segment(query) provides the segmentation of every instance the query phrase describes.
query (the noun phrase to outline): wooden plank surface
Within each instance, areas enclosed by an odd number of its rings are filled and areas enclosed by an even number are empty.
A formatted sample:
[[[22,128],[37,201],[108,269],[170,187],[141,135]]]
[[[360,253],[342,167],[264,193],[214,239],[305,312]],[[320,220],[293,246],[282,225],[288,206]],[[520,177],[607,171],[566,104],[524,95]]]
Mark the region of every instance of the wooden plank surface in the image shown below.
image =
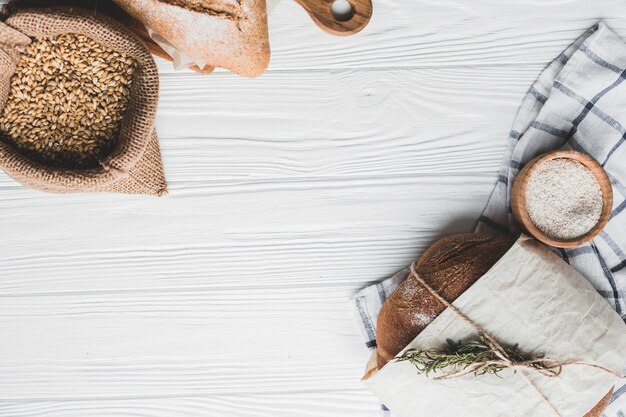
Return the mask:
[[[27,190],[0,173],[0,417],[378,416],[378,403],[359,383],[366,356],[347,301],[362,286],[398,271],[441,233],[471,230],[491,190],[510,126],[524,92],[545,65],[597,19],[606,18],[610,26],[626,37],[626,8],[623,1],[458,0],[454,1],[375,0],[373,21],[362,33],[350,38],[334,38],[318,30],[296,3],[282,0],[269,18],[273,56],[269,72],[255,80],[245,80],[221,71],[209,76],[173,71],[168,63],[159,60],[162,87],[158,123],[170,193],[163,199],[102,194],[58,196]]]

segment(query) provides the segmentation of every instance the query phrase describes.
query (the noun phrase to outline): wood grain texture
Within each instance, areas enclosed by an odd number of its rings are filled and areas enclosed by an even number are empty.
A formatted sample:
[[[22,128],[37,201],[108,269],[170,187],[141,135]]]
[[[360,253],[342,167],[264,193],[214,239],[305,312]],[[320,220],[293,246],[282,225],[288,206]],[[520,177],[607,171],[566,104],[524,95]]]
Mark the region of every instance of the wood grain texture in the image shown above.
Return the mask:
[[[513,0],[500,2],[493,0],[410,0],[373,0],[373,6],[375,11],[370,22],[362,32],[346,38],[339,38],[323,34],[312,24],[305,11],[293,1],[283,0],[269,17],[272,60],[269,69],[275,71],[313,69],[377,68],[383,70],[400,67],[440,68],[454,66],[517,66],[523,64],[544,65],[555,57],[585,30],[601,19],[605,19],[609,26],[622,36],[626,38],[626,9],[622,0]]]
[[[360,386],[359,378],[368,355],[362,344],[346,299],[364,285],[396,272],[443,232],[470,231],[494,184],[507,134],[522,96],[545,64],[599,18],[607,18],[610,26],[626,37],[626,7],[618,0],[587,1],[491,0],[426,1],[375,0],[372,22],[355,37],[335,38],[319,31],[299,4],[284,0],[269,17],[273,58],[267,74],[249,81],[220,70],[209,76],[174,71],[169,63],[158,60],[162,75],[158,127],[171,195],[162,199],[96,194],[60,196],[28,191],[0,173],[0,417],[357,416],[379,416],[377,401]]]
[[[347,391],[290,393],[288,397],[283,394],[266,394],[248,395],[244,394],[204,396],[171,396],[163,398],[97,399],[62,401],[53,401],[0,402],[0,415],[14,417],[44,416],[49,417],[80,417],[89,416],[108,417],[112,415],[118,417],[194,417],[219,416],[248,417],[272,417],[279,415],[310,417],[326,415],[380,416],[379,407],[368,392],[361,391]]]

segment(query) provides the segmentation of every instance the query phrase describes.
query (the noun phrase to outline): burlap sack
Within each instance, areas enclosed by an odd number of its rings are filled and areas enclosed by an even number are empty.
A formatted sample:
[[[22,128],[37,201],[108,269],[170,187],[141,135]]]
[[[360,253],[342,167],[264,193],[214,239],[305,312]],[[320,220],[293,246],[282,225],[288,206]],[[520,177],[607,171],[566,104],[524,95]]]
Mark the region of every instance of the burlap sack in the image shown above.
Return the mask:
[[[159,146],[154,124],[158,101],[159,81],[156,65],[150,53],[136,36],[115,20],[83,9],[66,8],[62,9],[38,9],[18,11],[0,24],[0,109],[6,104],[11,79],[19,59],[19,46],[30,43],[30,37],[46,37],[69,33],[85,35],[107,47],[130,56],[137,64],[127,110],[122,121],[118,143],[112,153],[102,161],[99,168],[76,170],[46,166],[24,157],[10,144],[0,140],[0,168],[17,181],[29,187],[44,191],[59,193],[86,192],[115,192],[133,194],[163,195],[167,192]]]

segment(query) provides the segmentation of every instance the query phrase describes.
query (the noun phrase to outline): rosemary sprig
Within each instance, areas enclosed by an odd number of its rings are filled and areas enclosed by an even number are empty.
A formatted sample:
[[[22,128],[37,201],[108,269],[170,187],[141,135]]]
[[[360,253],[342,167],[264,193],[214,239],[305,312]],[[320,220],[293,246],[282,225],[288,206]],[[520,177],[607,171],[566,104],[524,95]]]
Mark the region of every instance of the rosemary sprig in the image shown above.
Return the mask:
[[[424,350],[410,349],[404,352],[396,361],[408,361],[416,367],[419,373],[425,373],[427,376],[432,373],[440,372],[445,369],[452,367],[454,371],[466,369],[471,365],[493,361],[498,361],[499,358],[488,344],[482,334],[477,341],[472,341],[464,343],[460,342],[457,343],[447,338],[448,347],[443,351],[435,349]],[[503,364],[494,363],[479,367],[474,373],[475,376],[486,374],[491,374],[498,375],[498,372],[508,367]],[[518,350],[516,346],[503,346],[504,350],[511,361],[516,362],[522,362],[527,360]]]

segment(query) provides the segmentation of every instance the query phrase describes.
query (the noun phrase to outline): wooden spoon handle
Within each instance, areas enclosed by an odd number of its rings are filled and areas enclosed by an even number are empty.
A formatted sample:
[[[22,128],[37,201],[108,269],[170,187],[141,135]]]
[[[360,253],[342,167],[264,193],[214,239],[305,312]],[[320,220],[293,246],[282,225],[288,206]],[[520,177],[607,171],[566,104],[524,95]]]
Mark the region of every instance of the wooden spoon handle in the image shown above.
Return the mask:
[[[354,34],[362,30],[368,23],[372,15],[373,8],[371,0],[348,0],[352,7],[352,12],[348,18],[340,20],[335,17],[332,11],[332,5],[335,0],[296,0],[309,14],[315,23],[323,30],[331,34],[339,36],[345,36]]]

